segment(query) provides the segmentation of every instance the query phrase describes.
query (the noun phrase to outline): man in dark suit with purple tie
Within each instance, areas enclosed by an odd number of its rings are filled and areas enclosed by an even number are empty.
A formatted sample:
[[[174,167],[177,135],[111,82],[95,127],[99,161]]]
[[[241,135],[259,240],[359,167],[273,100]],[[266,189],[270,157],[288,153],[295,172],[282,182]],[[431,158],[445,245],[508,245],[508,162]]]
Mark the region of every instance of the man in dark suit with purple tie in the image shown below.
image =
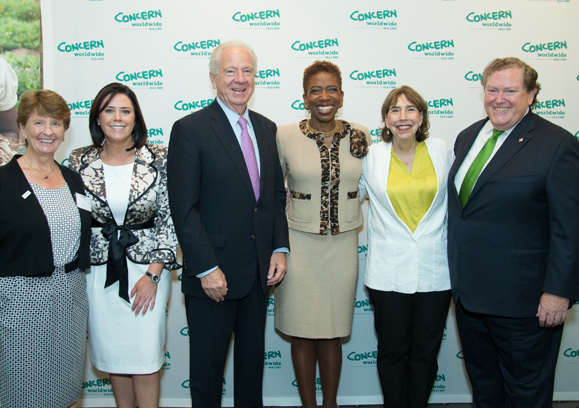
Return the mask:
[[[194,407],[220,407],[224,369],[232,334],[234,334],[234,406],[239,407],[262,407],[262,388],[265,323],[269,288],[282,280],[286,270],[286,256],[289,246],[285,206],[285,190],[275,141],[276,125],[265,117],[248,109],[247,104],[254,91],[254,75],[257,61],[253,50],[243,43],[227,41],[213,51],[210,61],[210,79],[217,92],[217,99],[208,107],[178,120],[172,128],[168,159],[168,187],[171,211],[184,259],[182,287],[185,297],[190,340],[190,388]]]

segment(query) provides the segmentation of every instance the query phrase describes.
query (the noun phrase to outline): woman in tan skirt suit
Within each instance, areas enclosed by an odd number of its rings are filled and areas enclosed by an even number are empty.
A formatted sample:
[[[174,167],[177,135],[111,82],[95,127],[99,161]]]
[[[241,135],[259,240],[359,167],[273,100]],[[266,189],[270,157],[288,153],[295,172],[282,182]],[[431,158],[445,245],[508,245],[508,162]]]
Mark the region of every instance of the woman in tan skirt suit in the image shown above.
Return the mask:
[[[323,407],[337,407],[337,392],[341,369],[342,357],[341,338],[350,335],[358,273],[358,228],[363,222],[357,185],[361,174],[362,158],[367,154],[370,141],[368,128],[334,118],[343,102],[341,73],[336,65],[327,61],[317,61],[305,70],[303,79],[305,108],[311,112],[311,119],[278,128],[277,143],[282,169],[289,188],[290,200],[287,211],[291,252],[288,258],[288,273],[275,291],[275,328],[292,337],[291,346],[292,360],[303,407],[316,407],[315,383],[316,359],[319,363],[323,394]]]

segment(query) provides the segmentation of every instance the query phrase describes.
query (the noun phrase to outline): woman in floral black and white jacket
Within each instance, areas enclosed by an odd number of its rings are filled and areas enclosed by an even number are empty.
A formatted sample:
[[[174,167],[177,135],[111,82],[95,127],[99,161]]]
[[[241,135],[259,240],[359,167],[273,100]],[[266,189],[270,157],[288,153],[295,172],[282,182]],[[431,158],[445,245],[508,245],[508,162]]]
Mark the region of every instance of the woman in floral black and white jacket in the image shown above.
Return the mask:
[[[117,82],[104,87],[95,98],[90,111],[89,124],[93,145],[74,150],[71,154],[69,166],[80,174],[85,185],[92,209],[91,270],[87,275],[87,289],[89,297],[89,340],[92,363],[99,370],[109,373],[118,407],[134,407],[136,401],[139,407],[159,407],[159,372],[164,360],[165,324],[165,308],[169,296],[171,277],[166,271],[178,268],[176,261],[177,240],[169,208],[167,190],[167,148],[160,146],[146,144],[147,130],[135,93],[127,87]]]

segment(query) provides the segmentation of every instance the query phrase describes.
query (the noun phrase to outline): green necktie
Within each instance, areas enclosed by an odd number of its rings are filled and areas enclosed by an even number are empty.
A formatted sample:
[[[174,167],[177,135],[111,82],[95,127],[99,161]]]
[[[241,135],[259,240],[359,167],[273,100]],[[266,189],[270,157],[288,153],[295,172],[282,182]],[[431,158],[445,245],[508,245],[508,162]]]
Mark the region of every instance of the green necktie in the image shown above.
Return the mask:
[[[488,140],[478,154],[469,168],[462,183],[459,194],[459,198],[463,209],[481,172],[485,164],[488,160],[497,142],[498,137],[505,132],[493,129],[493,135]]]

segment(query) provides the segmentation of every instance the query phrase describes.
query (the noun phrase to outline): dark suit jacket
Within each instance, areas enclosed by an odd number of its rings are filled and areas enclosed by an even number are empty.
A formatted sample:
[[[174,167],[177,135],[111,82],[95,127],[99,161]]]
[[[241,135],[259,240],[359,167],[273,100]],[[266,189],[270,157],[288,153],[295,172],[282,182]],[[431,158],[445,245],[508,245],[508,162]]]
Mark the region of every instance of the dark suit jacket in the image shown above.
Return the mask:
[[[49,226],[42,208],[19,165],[16,160],[21,156],[17,155],[8,163],[0,169],[0,276],[44,276],[51,275],[55,268]],[[87,269],[90,265],[90,259],[89,250],[91,223],[90,211],[78,209],[81,221],[81,238],[78,253],[79,269]],[[79,175],[68,169],[58,165],[76,203],[75,193],[85,195],[84,186]],[[30,194],[26,198],[22,197],[28,190]]]
[[[571,299],[579,299],[579,141],[564,129],[534,114],[530,111],[514,129],[481,174],[463,210],[453,181],[457,171],[487,119],[477,122],[460,133],[456,140],[454,148],[456,159],[450,171],[448,187],[449,193],[448,254],[454,303],[458,301],[469,311],[497,316],[523,318],[535,316],[543,292]]]
[[[196,275],[218,265],[226,276],[228,287],[227,299],[239,299],[250,291],[259,270],[263,292],[267,291],[267,273],[273,249],[289,246],[287,223],[285,215],[285,190],[275,141],[276,125],[263,116],[251,111],[249,115],[254,128],[260,155],[260,199],[256,202],[241,148],[226,116],[216,100],[208,107],[178,120],[173,127],[169,146],[168,165],[168,186],[170,206],[178,238],[184,257],[182,291],[186,294],[202,298],[207,298]]]

